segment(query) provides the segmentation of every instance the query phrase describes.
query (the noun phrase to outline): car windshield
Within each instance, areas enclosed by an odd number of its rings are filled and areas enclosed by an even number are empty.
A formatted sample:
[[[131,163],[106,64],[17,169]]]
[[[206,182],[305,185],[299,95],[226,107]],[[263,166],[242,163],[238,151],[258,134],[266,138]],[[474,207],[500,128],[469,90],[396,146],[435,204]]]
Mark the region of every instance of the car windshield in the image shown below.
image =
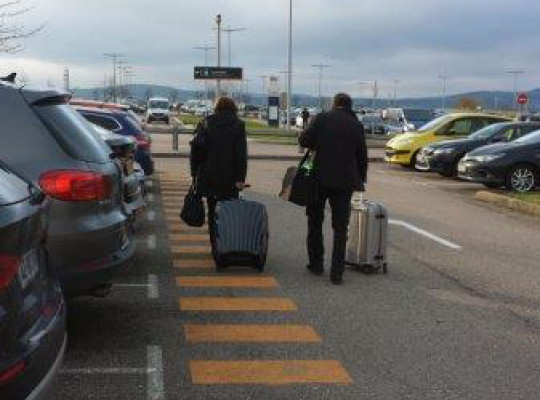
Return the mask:
[[[538,130],[534,132],[515,140],[515,143],[526,144],[540,144],[540,130]]]
[[[439,117],[429,122],[418,129],[417,128],[416,132],[425,132],[433,129],[443,124],[449,120],[449,116],[445,115],[440,117]]]
[[[482,129],[481,129],[470,136],[471,139],[476,140],[483,140],[488,139],[492,137],[502,130],[501,129],[507,126],[507,124],[503,123],[498,123],[496,124],[490,125]]]
[[[168,109],[169,107],[169,103],[165,101],[151,101],[149,104],[150,109],[151,108],[162,109]]]

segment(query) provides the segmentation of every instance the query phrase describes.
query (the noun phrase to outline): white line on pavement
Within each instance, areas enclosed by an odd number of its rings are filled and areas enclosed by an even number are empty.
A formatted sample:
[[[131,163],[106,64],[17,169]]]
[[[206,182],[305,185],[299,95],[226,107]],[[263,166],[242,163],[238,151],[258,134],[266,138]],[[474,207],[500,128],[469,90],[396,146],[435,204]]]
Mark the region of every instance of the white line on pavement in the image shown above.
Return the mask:
[[[161,400],[165,399],[164,390],[163,367],[162,350],[160,346],[148,346],[147,351],[148,374],[147,395],[148,400]]]
[[[149,250],[153,250],[156,249],[157,245],[157,241],[156,236],[155,234],[149,234],[147,238],[147,245]]]
[[[149,211],[147,214],[147,219],[150,221],[154,221],[156,216],[156,213],[153,211]]]
[[[434,241],[442,245],[455,250],[461,250],[462,246],[456,244],[424,230],[404,221],[398,220],[389,220],[390,224],[403,227],[418,234]]]
[[[152,274],[148,276],[148,298],[151,299],[158,299],[159,297],[159,283],[157,275],[153,275]]]
[[[81,368],[63,369],[59,372],[62,374],[69,375],[81,375],[104,374],[130,374],[135,375],[139,374],[144,375],[149,374],[155,371],[145,368],[132,368],[126,367],[124,368]]]

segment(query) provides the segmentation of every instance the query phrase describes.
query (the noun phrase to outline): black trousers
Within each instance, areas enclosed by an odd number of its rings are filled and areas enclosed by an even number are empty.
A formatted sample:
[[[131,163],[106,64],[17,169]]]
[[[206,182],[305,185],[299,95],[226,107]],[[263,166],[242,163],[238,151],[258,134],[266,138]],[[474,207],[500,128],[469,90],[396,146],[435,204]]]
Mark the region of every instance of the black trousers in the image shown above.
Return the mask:
[[[332,225],[334,233],[332,260],[332,274],[341,275],[345,268],[345,257],[348,229],[350,214],[351,210],[350,205],[352,195],[352,191],[321,187],[317,204],[307,207],[306,212],[308,219],[308,229],[307,246],[310,266],[314,269],[324,269],[324,250],[323,225],[325,214],[325,208],[327,200],[329,201],[332,213]]]

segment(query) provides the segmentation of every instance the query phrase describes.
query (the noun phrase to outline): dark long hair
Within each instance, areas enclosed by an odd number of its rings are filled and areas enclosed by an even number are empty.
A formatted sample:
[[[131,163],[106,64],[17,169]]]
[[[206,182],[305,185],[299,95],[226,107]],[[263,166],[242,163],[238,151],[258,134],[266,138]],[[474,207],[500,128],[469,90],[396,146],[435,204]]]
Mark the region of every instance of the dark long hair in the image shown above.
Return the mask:
[[[238,111],[237,107],[235,103],[231,98],[224,96],[218,99],[214,110],[215,114],[225,114],[227,113],[232,114],[236,116]]]

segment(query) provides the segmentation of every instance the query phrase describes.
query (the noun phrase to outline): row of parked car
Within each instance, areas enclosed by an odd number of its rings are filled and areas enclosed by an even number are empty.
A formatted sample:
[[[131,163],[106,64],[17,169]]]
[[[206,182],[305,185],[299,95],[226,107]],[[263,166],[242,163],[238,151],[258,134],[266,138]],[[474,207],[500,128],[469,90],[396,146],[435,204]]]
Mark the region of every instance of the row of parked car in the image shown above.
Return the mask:
[[[540,181],[540,121],[516,121],[506,117],[476,113],[455,113],[439,117],[416,131],[394,137],[386,146],[386,162],[416,168],[417,170],[437,172],[448,177],[454,177],[473,182],[481,183],[490,188],[503,188],[519,192],[529,192],[539,187]]]
[[[117,270],[128,263],[135,251],[134,231],[145,204],[145,179],[154,172],[150,150],[151,142],[136,117],[118,104],[70,104],[70,93],[50,89],[42,90],[16,86],[12,75],[0,81],[0,177],[0,399],[44,398],[51,381],[60,365],[66,344],[65,317],[66,308],[64,299],[87,295],[105,295],[110,287],[110,281]]]

